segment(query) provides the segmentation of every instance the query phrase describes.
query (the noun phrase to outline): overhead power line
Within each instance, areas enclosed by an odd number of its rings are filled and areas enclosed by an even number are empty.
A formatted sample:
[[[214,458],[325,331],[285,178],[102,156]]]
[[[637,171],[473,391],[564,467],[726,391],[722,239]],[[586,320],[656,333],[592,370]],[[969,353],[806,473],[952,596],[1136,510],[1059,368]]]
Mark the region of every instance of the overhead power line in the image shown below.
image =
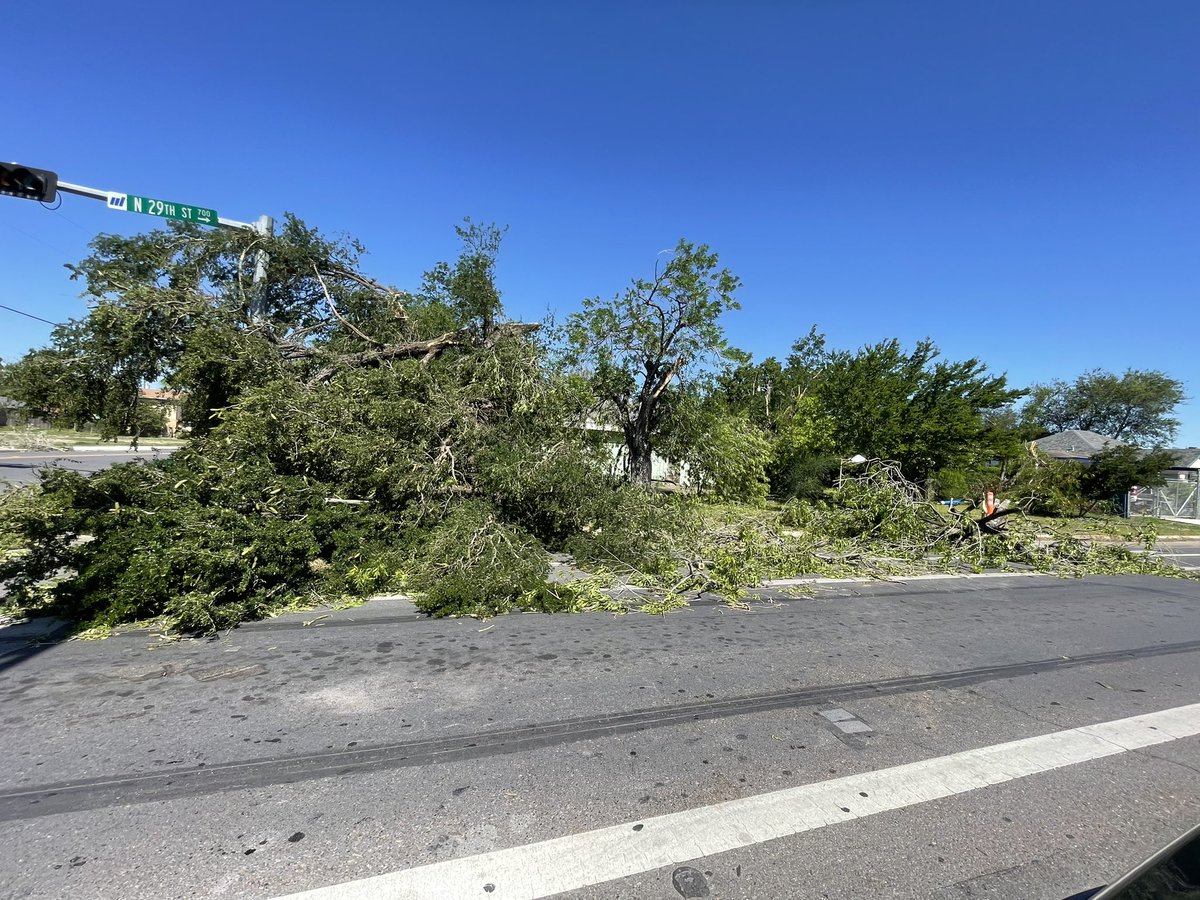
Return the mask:
[[[0,303],[0,308],[50,325],[57,326],[60,324],[30,313],[1,304]]]

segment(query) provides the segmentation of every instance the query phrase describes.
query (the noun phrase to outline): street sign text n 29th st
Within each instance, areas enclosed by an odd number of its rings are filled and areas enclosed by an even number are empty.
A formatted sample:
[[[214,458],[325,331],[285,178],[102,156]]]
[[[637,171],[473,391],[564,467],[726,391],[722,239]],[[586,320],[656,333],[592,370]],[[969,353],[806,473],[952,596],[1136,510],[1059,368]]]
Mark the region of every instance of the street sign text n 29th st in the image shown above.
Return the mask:
[[[109,208],[213,226],[218,225],[218,215],[216,210],[157,199],[121,193],[109,192],[107,204]]]

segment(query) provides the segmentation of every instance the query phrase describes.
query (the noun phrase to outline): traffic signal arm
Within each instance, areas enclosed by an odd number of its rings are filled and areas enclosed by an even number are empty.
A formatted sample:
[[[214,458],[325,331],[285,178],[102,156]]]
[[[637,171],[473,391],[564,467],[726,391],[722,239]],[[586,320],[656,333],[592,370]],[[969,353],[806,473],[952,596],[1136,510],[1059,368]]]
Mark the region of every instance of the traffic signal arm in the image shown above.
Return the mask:
[[[57,196],[58,177],[55,172],[23,166],[15,163],[0,163],[0,194],[43,202],[52,202]]]

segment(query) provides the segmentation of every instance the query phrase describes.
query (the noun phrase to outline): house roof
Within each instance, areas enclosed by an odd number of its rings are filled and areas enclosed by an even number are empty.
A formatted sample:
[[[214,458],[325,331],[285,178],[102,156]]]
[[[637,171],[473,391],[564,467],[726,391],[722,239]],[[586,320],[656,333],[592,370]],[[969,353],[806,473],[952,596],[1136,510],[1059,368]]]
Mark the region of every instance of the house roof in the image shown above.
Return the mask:
[[[139,391],[139,397],[143,399],[153,400],[176,401],[182,400],[183,396],[180,392],[153,388],[141,388]]]
[[[1186,448],[1169,448],[1168,452],[1172,454],[1173,459],[1171,464],[1171,468],[1200,469],[1200,448],[1192,447]]]
[[[0,396],[0,409],[19,409],[24,406],[21,402],[8,397]]]
[[[1084,430],[1068,430],[1037,439],[1034,443],[1040,451],[1053,458],[1066,459],[1090,459],[1094,454],[1109,448],[1123,445],[1123,442],[1092,431]]]

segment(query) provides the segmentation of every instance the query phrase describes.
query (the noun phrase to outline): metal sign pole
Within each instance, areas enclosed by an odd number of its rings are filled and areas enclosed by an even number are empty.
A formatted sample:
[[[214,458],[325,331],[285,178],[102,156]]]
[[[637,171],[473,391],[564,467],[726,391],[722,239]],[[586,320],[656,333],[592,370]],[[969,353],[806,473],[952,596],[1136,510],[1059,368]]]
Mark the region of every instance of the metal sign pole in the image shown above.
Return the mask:
[[[256,222],[250,223],[219,217],[214,210],[129,195],[124,193],[104,190],[58,180],[57,187],[58,191],[104,202],[112,209],[141,212],[162,217],[213,225],[230,229],[252,231],[260,235],[270,237],[273,233],[274,220],[269,215],[260,216]],[[257,284],[265,280],[269,256],[265,251],[260,249],[255,252],[255,269],[252,283]],[[131,207],[130,196],[137,203]],[[148,204],[141,202],[148,200]]]
[[[119,198],[129,196],[121,192],[108,191],[81,185],[59,181],[57,186],[60,191],[104,202],[113,209],[128,210],[127,206],[123,203],[114,203],[113,198]],[[263,216],[255,223],[251,223],[219,217],[216,218],[216,226],[240,230],[259,231],[261,223],[265,220],[270,221],[270,217]],[[164,215],[169,218],[180,218],[177,216]]]

